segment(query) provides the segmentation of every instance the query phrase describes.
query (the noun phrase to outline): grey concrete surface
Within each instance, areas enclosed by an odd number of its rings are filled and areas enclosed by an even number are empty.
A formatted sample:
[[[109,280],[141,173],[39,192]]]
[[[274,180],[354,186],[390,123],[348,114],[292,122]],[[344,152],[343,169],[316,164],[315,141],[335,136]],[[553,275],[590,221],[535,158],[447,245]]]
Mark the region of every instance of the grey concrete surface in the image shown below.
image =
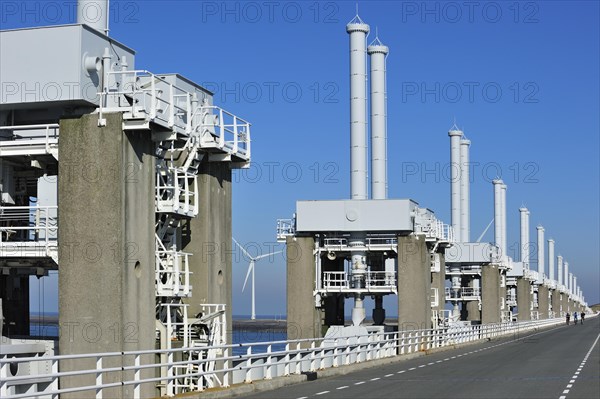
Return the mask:
[[[189,304],[188,315],[193,317],[202,311],[200,304],[204,303],[215,304],[225,304],[228,330],[227,339],[231,343],[232,309],[232,251],[234,250],[232,240],[232,195],[231,170],[227,162],[209,162],[206,157],[201,163],[198,175],[199,195],[199,211],[198,216],[189,220],[189,228],[184,228],[182,234],[183,250],[192,254],[190,261],[192,296],[184,301]]]
[[[481,287],[482,293],[482,315],[481,322],[484,324],[493,323],[497,323],[501,321],[500,310],[500,273],[498,267],[494,265],[484,265],[482,269]]]
[[[518,313],[517,317],[518,321],[526,321],[531,319],[531,308],[531,284],[530,280],[523,278],[517,278],[517,309]]]
[[[315,308],[313,295],[315,276],[315,269],[313,252],[314,244],[314,239],[311,237],[288,237],[286,246],[287,252],[287,331],[288,339],[303,339],[323,336],[321,311]]]
[[[60,121],[59,166],[58,182],[60,239],[59,264],[59,318],[60,328],[59,347],[61,355],[72,354],[153,349],[155,324],[154,261],[154,148],[149,132],[122,132],[122,114],[105,114],[107,122],[106,127],[98,127],[98,115],[85,115],[77,119],[64,119]],[[61,378],[61,387],[94,385],[95,375],[81,377]],[[86,363],[78,360],[60,362],[61,372],[95,366],[95,359]],[[133,386],[109,389],[105,397],[132,397]],[[63,398],[77,398],[96,397],[93,391],[62,395]],[[104,376],[104,383],[121,381],[119,373]],[[155,393],[151,383],[143,386],[144,397]],[[118,359],[105,362],[104,367],[121,366]]]
[[[398,271],[397,275],[398,293],[398,325],[400,330],[426,329],[431,327],[431,282],[430,257],[424,235],[398,236]]]

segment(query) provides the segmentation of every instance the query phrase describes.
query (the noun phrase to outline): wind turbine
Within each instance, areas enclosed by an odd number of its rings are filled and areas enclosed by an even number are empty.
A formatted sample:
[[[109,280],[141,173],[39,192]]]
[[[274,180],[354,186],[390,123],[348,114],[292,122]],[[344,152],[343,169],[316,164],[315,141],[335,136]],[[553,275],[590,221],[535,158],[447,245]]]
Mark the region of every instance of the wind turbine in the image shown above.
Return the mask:
[[[284,252],[282,251],[278,251],[253,257],[232,237],[232,238],[235,243],[240,249],[244,255],[248,257],[250,260],[249,266],[247,272],[242,290],[243,293],[251,272],[252,275],[252,284],[251,307],[251,320],[256,320],[255,305],[255,264],[258,260],[277,254]]]

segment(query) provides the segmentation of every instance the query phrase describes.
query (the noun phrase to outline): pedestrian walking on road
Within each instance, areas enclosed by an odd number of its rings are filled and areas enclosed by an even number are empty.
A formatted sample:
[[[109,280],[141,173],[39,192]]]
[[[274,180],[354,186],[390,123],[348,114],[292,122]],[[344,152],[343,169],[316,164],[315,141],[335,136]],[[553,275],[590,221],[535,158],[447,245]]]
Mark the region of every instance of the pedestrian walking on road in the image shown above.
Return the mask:
[[[584,322],[585,314],[585,312],[581,312],[581,324],[585,323]]]
[[[569,325],[570,323],[570,315],[567,311],[566,316],[566,325]]]
[[[578,321],[578,313],[576,312],[574,312],[573,316],[574,320],[574,324],[576,325]]]

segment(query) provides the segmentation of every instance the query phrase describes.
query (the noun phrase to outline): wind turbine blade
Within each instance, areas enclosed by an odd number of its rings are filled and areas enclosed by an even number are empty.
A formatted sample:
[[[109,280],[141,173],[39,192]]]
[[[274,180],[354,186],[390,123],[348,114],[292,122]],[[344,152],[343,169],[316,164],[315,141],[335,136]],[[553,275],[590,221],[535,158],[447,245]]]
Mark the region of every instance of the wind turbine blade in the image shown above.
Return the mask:
[[[251,272],[254,266],[254,260],[252,260],[249,265],[245,279],[242,290],[242,293],[244,290]]]
[[[235,238],[232,237],[232,239],[235,243],[240,249],[244,255],[248,257],[248,258],[252,260],[253,259],[252,257]]]
[[[284,252],[282,251],[278,251],[276,252],[275,252],[258,256],[255,258],[254,259],[254,260],[258,260],[264,258],[277,254]]]

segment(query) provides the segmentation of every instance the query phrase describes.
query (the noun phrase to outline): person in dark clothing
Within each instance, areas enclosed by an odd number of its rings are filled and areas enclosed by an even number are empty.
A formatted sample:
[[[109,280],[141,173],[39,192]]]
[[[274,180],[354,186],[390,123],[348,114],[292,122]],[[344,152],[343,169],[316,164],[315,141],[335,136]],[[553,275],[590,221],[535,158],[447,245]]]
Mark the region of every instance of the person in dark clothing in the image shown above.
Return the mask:
[[[585,316],[585,312],[581,312],[581,324],[583,324]]]
[[[566,316],[566,324],[569,325],[570,323],[570,315],[567,311]]]

